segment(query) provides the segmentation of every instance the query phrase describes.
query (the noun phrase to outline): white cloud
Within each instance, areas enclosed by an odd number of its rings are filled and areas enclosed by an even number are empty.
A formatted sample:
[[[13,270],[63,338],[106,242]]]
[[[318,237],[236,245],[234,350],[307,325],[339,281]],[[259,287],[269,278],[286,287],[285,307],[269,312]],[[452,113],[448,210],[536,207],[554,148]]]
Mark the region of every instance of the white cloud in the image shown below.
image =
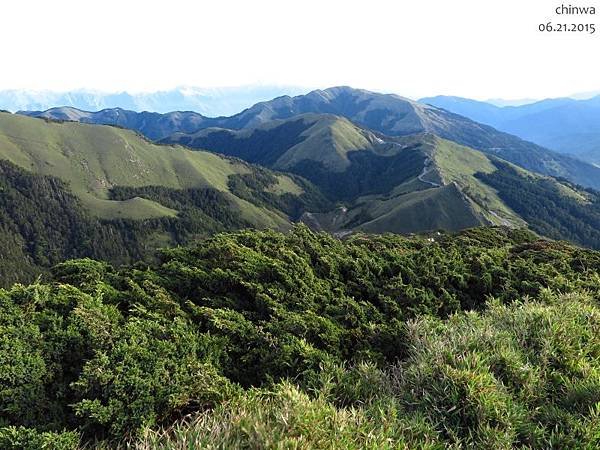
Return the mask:
[[[416,97],[441,93],[483,98],[498,97],[512,98],[556,96],[600,89],[599,34],[543,34],[537,31],[537,24],[552,18],[553,3],[546,0],[393,0],[317,0],[291,1],[281,0],[151,1],[105,0],[98,2],[64,0],[18,1],[4,1],[0,13],[0,37],[2,44],[2,66],[0,70],[0,89],[20,88],[61,90],[83,88],[106,90],[152,91],[182,85],[209,87],[242,85],[255,83],[323,87],[344,84]]]

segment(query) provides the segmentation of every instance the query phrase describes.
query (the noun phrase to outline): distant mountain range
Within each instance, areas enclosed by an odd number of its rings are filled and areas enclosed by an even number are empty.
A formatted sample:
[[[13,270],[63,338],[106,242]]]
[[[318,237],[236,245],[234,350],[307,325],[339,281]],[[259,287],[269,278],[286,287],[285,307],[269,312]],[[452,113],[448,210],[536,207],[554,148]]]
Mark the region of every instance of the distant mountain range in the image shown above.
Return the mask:
[[[285,94],[298,94],[306,92],[305,89],[289,86],[245,86],[226,88],[205,88],[183,87],[169,90],[147,93],[130,93],[126,92],[108,93],[86,90],[80,90],[64,92],[20,90],[8,90],[0,91],[0,109],[15,112],[21,110],[44,110],[58,106],[67,106],[86,111],[96,111],[109,108],[120,108],[139,112],[148,111],[165,113],[171,111],[193,111],[212,116],[226,115],[233,114],[258,102]]]
[[[150,140],[159,140],[179,132],[194,132],[204,127],[208,118],[196,112],[171,112],[162,114],[155,112],[139,112],[117,108],[105,109],[95,112],[89,112],[70,107],[57,107],[42,111],[19,111],[18,114],[33,117],[43,118],[58,121],[72,121],[91,124],[113,125],[134,130],[142,134]]]
[[[564,153],[572,155],[589,162],[600,165],[600,96],[582,100],[568,98],[550,99],[519,106],[499,107],[490,103],[477,101],[458,97],[439,96],[421,99],[421,103],[433,105],[464,116],[536,143],[542,146]]]
[[[352,230],[405,233],[439,229],[455,230],[478,225],[529,226],[547,236],[563,238],[600,245],[600,219],[598,199],[595,193],[585,191],[565,181],[560,182],[523,169],[498,157],[498,150],[479,151],[441,137],[430,131],[422,131],[402,136],[389,136],[357,125],[346,118],[330,114],[305,113],[285,119],[273,119],[256,126],[239,129],[208,128],[192,134],[178,133],[165,140],[241,158],[253,163],[296,174],[311,181],[332,201],[343,206],[323,213],[306,212],[301,219],[315,228],[343,234]],[[524,160],[543,168],[543,160],[551,151],[529,152],[525,145],[522,151],[530,157]],[[497,142],[504,142],[504,134],[490,134],[487,138],[499,137]],[[460,138],[456,130],[447,130]],[[580,226],[582,235],[576,238]]]
[[[67,108],[55,108],[45,111],[20,112],[27,115],[59,120],[74,120],[90,123],[118,125],[138,131],[151,139],[166,142],[181,142],[187,140],[180,133],[192,134],[194,129],[219,128],[236,130],[253,128],[277,119],[287,119],[304,113],[332,114],[343,117],[360,126],[390,136],[404,136],[416,133],[428,132],[463,145],[494,155],[532,171],[565,178],[584,186],[600,188],[600,169],[577,159],[557,153],[443,109],[423,104],[392,94],[382,94],[346,87],[337,87],[292,97],[282,96],[269,101],[260,102],[234,116],[210,118],[196,113],[138,113],[118,109],[89,113]]]
[[[303,88],[284,86],[245,86],[247,87],[206,89],[187,87],[150,93],[105,93],[82,90],[60,93],[47,91],[8,90],[0,91],[0,109],[40,114],[52,109],[46,116],[90,123],[114,124],[137,130],[153,140],[162,139],[176,132],[193,132],[198,130],[199,114],[203,119],[229,115],[239,121],[202,120],[201,128],[216,126],[235,129],[255,125],[267,117],[282,119],[281,110],[293,95],[306,93]],[[422,98],[419,102],[441,108],[547,148],[600,166],[600,96],[592,97],[592,93],[578,96],[537,101],[531,100],[508,101],[500,99],[481,101],[458,97],[444,96]],[[301,112],[328,112],[349,117],[354,115],[330,104],[329,109],[308,104],[315,101],[315,92],[332,92],[328,90],[316,91],[301,96],[303,104],[294,104],[288,115]],[[407,119],[399,130],[379,130],[388,134],[403,133],[410,130]],[[374,119],[371,115],[362,119],[355,117],[350,119],[369,127]],[[280,109],[276,112],[264,111],[257,113],[261,102]],[[245,114],[236,114],[246,108],[250,110]],[[147,114],[132,117],[131,112]],[[160,118],[155,113],[167,114]]]
[[[32,113],[49,117],[93,123],[115,124],[137,130],[153,140],[162,139],[176,132],[193,132],[209,126],[220,126],[234,129],[255,125],[266,118],[280,118],[302,112],[329,112],[348,117],[368,127],[372,126],[373,116],[356,117],[330,100],[319,106],[310,103],[319,103],[317,92],[325,92],[334,96],[333,90],[316,91],[300,96],[301,102],[294,102],[289,95],[304,94],[304,90],[296,87],[251,86],[247,87],[211,89],[183,88],[151,93],[103,93],[82,90],[63,93],[13,90],[0,92],[0,109]],[[512,101],[500,100],[478,101],[460,97],[442,96],[422,98],[419,102],[441,108],[542,146],[600,166],[600,96],[589,98],[591,94],[576,98],[561,98],[538,101],[530,100]],[[389,134],[410,132],[409,115],[398,130],[383,129],[378,130]],[[231,116],[231,120],[203,120],[220,116]],[[263,102],[277,111],[260,111]],[[142,116],[132,116],[131,112],[146,113]],[[387,107],[381,104],[375,106],[378,111]],[[282,113],[289,101],[288,113]],[[402,98],[397,96],[381,96],[382,99],[391,97]],[[235,114],[247,108],[247,113]],[[156,113],[167,114],[160,118]]]

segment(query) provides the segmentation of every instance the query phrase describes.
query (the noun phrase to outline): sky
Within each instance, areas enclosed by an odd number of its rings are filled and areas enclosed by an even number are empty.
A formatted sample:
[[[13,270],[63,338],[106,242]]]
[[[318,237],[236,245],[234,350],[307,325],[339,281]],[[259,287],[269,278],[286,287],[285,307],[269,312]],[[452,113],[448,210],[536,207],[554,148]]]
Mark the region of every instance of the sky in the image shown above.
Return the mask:
[[[565,96],[576,92],[600,91],[600,29],[593,35],[581,33],[540,33],[537,25],[556,19],[552,11],[561,1],[539,0],[316,0],[229,0],[207,1],[161,0],[104,0],[100,1],[62,0],[7,0],[2,2],[0,18],[0,38],[2,42],[2,64],[0,68],[0,90],[10,89],[55,90],[91,89],[109,92],[121,91],[146,92],[169,89],[179,86],[216,87],[260,84],[323,88],[336,85],[346,85],[383,92],[392,92],[413,98],[442,94],[484,99],[493,98],[539,98]],[[600,7],[598,0],[586,1],[571,0],[568,4]],[[577,22],[597,23],[597,16],[579,16]],[[564,16],[557,21],[572,23],[572,16]]]

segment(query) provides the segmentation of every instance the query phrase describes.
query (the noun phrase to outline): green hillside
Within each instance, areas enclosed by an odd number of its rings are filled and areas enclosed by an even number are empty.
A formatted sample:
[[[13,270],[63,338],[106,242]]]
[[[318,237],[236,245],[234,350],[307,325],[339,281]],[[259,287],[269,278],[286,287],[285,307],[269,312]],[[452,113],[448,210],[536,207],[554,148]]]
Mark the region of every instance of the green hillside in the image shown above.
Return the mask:
[[[337,232],[354,229],[371,232],[384,232],[389,231],[405,233],[442,229],[456,230],[479,225],[499,225],[515,227],[525,226],[526,222],[499,198],[497,191],[479,178],[477,174],[494,172],[498,168],[493,164],[494,158],[480,152],[428,134],[422,134],[403,138],[397,138],[390,142],[381,144],[377,150],[359,151],[349,154],[350,166],[344,173],[336,174],[335,181],[353,179],[356,185],[365,187],[363,191],[357,189],[346,203],[346,208],[330,212],[304,215],[303,220],[315,228]],[[317,185],[324,183],[315,176],[319,173],[315,163],[303,162],[299,167],[311,167],[312,179]],[[365,163],[367,153],[372,153],[371,161],[379,159],[378,170],[369,173],[369,165]],[[353,184],[338,182],[338,190],[343,191]],[[391,175],[396,167],[403,169],[394,173],[404,175],[398,178]],[[322,180],[331,180],[323,174]]]
[[[306,139],[291,148],[276,161],[274,167],[282,170],[292,168],[305,159],[322,163],[325,168],[334,172],[343,172],[351,163],[348,157],[350,152],[372,148],[377,142],[376,136],[372,133],[357,127],[344,118],[333,116],[325,116],[305,132]],[[333,152],[323,151],[324,144],[331,146]]]
[[[276,173],[212,153],[187,150],[181,147],[154,145],[133,132],[115,127],[51,122],[0,112],[0,243],[0,285],[31,280],[54,264],[70,258],[91,257],[119,264],[152,259],[156,248],[187,243],[216,232],[250,227],[257,228],[286,229],[307,208],[319,210],[327,205],[327,201],[310,183],[291,175]]]
[[[600,248],[594,230],[594,194],[574,185],[538,175],[501,160],[494,156],[428,133],[399,137],[389,137],[363,129],[343,118],[327,114],[302,114],[290,118],[267,121],[256,127],[238,130],[206,129],[192,135],[180,134],[171,137],[172,141],[238,157],[306,177],[339,206],[328,211],[304,211],[301,220],[318,230],[325,230],[343,235],[352,231],[412,233],[438,229],[457,230],[476,225],[493,225],[520,227],[530,224],[538,233],[556,238],[565,238],[581,244]],[[547,204],[542,220],[532,211],[509,198],[508,186],[491,180],[509,176],[513,171],[520,175],[525,190],[541,196],[540,203],[548,200],[547,192],[532,187],[543,183],[551,187],[559,202],[564,202],[559,224]],[[585,227],[576,225],[582,214],[587,217]]]
[[[452,183],[438,188],[412,192],[389,199],[376,200],[361,209],[361,213],[373,218],[362,223],[355,228],[359,230],[374,233],[381,233],[391,229],[401,233],[413,233],[421,231],[442,230],[455,231],[484,224],[484,222],[473,209],[456,184]]]
[[[401,138],[389,138],[385,141],[372,132],[356,126],[344,118],[325,114],[303,114],[289,119],[269,121],[255,128],[239,130],[209,129],[190,135],[182,134],[174,135],[169,141],[241,158],[247,161],[290,172],[301,176],[311,181],[333,200],[351,200],[359,196],[387,192],[420,172],[425,158],[421,151],[423,136],[418,135]]]
[[[92,213],[98,217],[107,219],[118,218],[140,219],[174,215],[176,213],[150,201],[135,200],[124,203],[110,199],[110,189],[116,186],[134,187],[161,186],[174,189],[213,188],[223,192],[229,192],[228,183],[230,175],[251,173],[252,169],[245,164],[205,152],[192,152],[181,147],[158,146],[149,142],[134,132],[114,127],[82,124],[70,122],[59,123],[0,113],[0,159],[5,159],[27,170],[38,174],[55,176],[68,183],[72,191]],[[263,216],[261,225],[275,227],[285,226],[287,220],[284,216],[266,211],[258,211],[255,206],[231,196],[242,213],[250,218]],[[286,180],[283,184],[298,192],[293,182]]]
[[[355,228],[370,232],[396,231],[405,233],[439,229],[456,230],[475,225],[496,225],[514,227],[527,226],[542,235],[558,239],[565,239],[589,247],[600,248],[600,193],[574,185],[566,181],[534,174],[507,162],[432,135],[422,140],[422,150],[426,156],[426,163],[420,175],[401,184],[385,195],[372,195],[360,197],[347,208],[343,214],[337,213],[333,217],[315,213],[312,222],[322,220],[322,229],[338,232]]]
[[[379,142],[375,135],[354,125],[345,118],[324,114],[303,114],[287,119],[267,122],[255,128],[238,130],[216,129],[209,128],[193,134],[177,133],[168,138],[164,142],[178,143],[194,148],[205,149],[232,156],[238,157],[251,162],[282,170],[291,169],[303,161],[308,160],[319,162],[328,170],[342,173],[349,165],[348,152],[372,148]]]
[[[0,286],[8,286],[15,282],[26,282],[46,273],[51,266],[68,259],[82,257],[92,257],[118,264],[130,263],[139,259],[153,260],[156,248],[189,242],[195,238],[226,230],[250,227],[252,223],[242,218],[236,207],[225,194],[213,189],[173,190],[166,189],[168,193],[179,198],[179,202],[168,203],[165,197],[157,197],[156,200],[125,200],[120,204],[127,205],[139,201],[160,207],[167,211],[176,209],[180,211],[177,215],[141,220],[124,219],[118,218],[110,220],[100,219],[92,214],[62,180],[46,175],[31,174],[7,161],[0,161]],[[135,193],[152,199],[151,192],[139,192]],[[117,191],[124,199],[132,196],[123,195]],[[160,204],[171,205],[173,209]]]
[[[432,156],[436,170],[443,184],[455,183],[468,198],[474,210],[489,223],[496,225],[511,226],[523,226],[527,223],[507,205],[503,202],[494,188],[482,181],[476,174],[487,174],[495,172],[499,168],[493,163],[496,159],[485,154],[444,139],[435,138],[435,149]],[[521,173],[526,173],[533,178],[536,178],[532,173],[521,169]],[[511,167],[515,167],[515,171],[520,169],[507,163]]]

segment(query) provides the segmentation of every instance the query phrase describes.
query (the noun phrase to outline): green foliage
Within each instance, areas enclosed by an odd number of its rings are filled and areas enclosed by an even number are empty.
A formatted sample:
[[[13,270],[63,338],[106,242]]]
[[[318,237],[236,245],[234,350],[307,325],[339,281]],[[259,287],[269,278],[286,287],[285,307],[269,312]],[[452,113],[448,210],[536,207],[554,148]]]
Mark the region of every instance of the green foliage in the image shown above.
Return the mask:
[[[215,447],[278,448],[278,443],[303,448],[377,448],[440,448],[447,444],[499,448],[520,444],[538,448],[594,442],[595,404],[600,399],[598,310],[600,253],[542,239],[525,230],[478,228],[455,235],[416,237],[355,235],[343,241],[299,226],[287,234],[270,231],[245,231],[217,235],[194,246],[164,250],[158,262],[115,269],[108,264],[87,259],[64,262],[53,268],[50,281],[0,291],[0,427],[9,439],[53,439],[66,429],[88,442],[99,440],[112,447],[124,439],[135,445],[177,446],[176,439]]]
[[[494,301],[484,314],[472,313],[455,315],[445,322],[429,317],[412,322],[409,327],[410,356],[391,372],[398,381],[395,390],[410,411],[427,415],[447,442],[471,447],[490,448],[531,447],[536,448],[597,448],[600,443],[600,426],[598,404],[600,400],[600,309],[585,295],[555,296],[546,291],[541,297],[544,302],[518,303],[507,306]]]
[[[81,368],[81,361],[91,354],[90,343],[76,316],[69,314],[77,303],[85,300],[86,296],[71,286],[54,287],[43,285],[34,285],[27,287],[17,285],[9,291],[0,291],[0,344],[3,356],[1,360],[0,425],[20,425],[54,429],[71,424],[65,418],[65,412],[71,399],[68,386]]]
[[[2,388],[0,392],[0,403],[5,414],[9,414],[17,423],[30,424],[36,424],[41,418],[37,406],[45,398],[44,385],[44,379],[47,375],[47,370],[43,355],[42,336],[38,328],[30,324],[26,324],[23,317],[18,317],[20,310],[14,311],[3,311],[3,315],[10,315],[13,320],[14,324],[0,326],[0,352],[2,356],[0,363],[0,384]],[[0,424],[4,423],[3,419]]]
[[[6,427],[0,428],[0,448],[7,450],[38,450],[42,449],[61,450],[73,450],[79,448],[79,435],[75,432],[39,432],[31,428],[9,426],[11,427]]]
[[[213,364],[219,353],[219,345],[208,335],[199,335],[178,310],[177,306],[154,291],[157,297],[149,297],[133,284],[129,301],[138,296],[130,311],[123,303],[114,303],[117,297],[110,287],[96,282],[94,286],[83,284],[95,294],[91,295],[69,285],[16,287],[2,293],[1,347],[3,356],[0,398],[0,425],[27,426],[56,431],[65,426],[76,427],[95,437],[132,435],[143,426],[151,426],[209,406],[226,397],[233,389],[228,381],[219,375]],[[57,273],[67,273],[75,281],[74,272],[58,268]],[[79,265],[79,269],[98,269],[94,264]]]
[[[369,363],[352,367],[334,366],[324,367],[309,395],[297,386],[282,382],[268,389],[251,389],[226,403],[166,429],[148,430],[137,444],[140,448],[291,448],[308,449],[417,448],[421,449],[464,448],[508,449],[515,448],[597,448],[600,443],[600,412],[597,407],[600,396],[600,309],[584,295],[557,296],[545,291],[539,301],[503,305],[494,300],[484,312],[459,313],[444,321],[429,316],[408,323],[408,355],[401,363],[379,369]]]
[[[85,363],[78,381],[72,384],[77,396],[83,400],[74,405],[76,415],[82,418],[85,425],[84,430],[97,432],[106,429],[113,437],[134,434],[146,426],[151,426],[183,415],[192,411],[202,410],[224,400],[231,389],[227,380],[220,376],[210,362],[202,362],[211,346],[210,336],[196,336],[187,323],[177,318],[173,324],[164,323],[164,317],[154,315],[145,319],[137,318],[130,320],[122,327],[115,326],[116,332],[110,335],[112,341],[95,352],[94,356]]]

